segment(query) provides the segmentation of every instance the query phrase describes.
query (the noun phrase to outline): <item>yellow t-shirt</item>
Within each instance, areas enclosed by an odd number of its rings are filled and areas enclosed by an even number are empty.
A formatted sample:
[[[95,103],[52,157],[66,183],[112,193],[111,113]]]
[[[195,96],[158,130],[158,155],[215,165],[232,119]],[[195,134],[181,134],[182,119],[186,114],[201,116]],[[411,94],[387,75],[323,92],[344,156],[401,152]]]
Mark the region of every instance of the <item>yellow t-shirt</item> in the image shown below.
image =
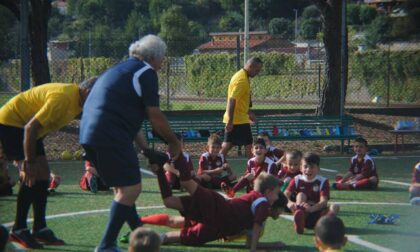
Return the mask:
[[[42,126],[37,135],[37,139],[44,137],[48,133],[60,129],[74,119],[82,110],[78,86],[75,84],[53,83],[48,83],[32,88],[15,96],[0,109],[0,124],[21,128],[22,128],[34,117],[39,121]]]
[[[244,124],[249,123],[249,115],[248,115],[250,103],[250,83],[249,78],[247,72],[243,69],[241,69],[233,76],[230,82],[228,89],[228,98],[234,98],[236,102],[233,117],[233,124],[235,125],[240,124]],[[228,111],[226,110],[223,120],[224,124],[228,122]]]

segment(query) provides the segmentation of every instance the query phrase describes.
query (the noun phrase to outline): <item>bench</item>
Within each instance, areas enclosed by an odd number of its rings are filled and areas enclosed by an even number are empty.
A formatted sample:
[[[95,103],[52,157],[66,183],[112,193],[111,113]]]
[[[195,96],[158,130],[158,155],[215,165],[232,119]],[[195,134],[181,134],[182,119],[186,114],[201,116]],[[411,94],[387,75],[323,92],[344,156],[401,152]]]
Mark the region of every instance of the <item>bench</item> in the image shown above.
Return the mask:
[[[398,151],[398,137],[401,136],[401,151],[404,151],[404,135],[416,134],[420,134],[420,130],[418,129],[409,129],[405,130],[390,130],[389,132],[393,134],[395,134],[395,138],[394,151],[396,154]]]
[[[353,118],[350,116],[338,117],[340,116],[326,116],[322,117],[318,116],[259,116],[257,121],[251,128],[254,136],[262,132],[267,132],[270,136],[270,140],[294,141],[305,140],[341,140],[341,150],[343,151],[344,145],[344,141],[348,139],[348,146],[351,140],[361,136],[356,134],[353,128]],[[223,134],[224,130],[224,124],[221,116],[203,116],[196,115],[192,116],[180,116],[168,117],[169,124],[174,132],[182,133],[185,142],[206,142],[209,135],[213,133]],[[144,121],[143,128],[147,139],[150,143],[161,142],[161,139],[154,134],[148,121]]]

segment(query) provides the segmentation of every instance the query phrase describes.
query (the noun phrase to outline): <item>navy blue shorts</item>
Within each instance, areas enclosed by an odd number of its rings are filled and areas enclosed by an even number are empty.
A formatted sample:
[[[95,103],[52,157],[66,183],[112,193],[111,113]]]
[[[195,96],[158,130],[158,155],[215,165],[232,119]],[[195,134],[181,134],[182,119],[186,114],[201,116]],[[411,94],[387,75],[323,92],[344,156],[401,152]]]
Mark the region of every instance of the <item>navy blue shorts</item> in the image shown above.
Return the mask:
[[[0,141],[2,145],[3,152],[8,160],[25,160],[23,143],[24,139],[24,129],[16,127],[4,125],[0,124]],[[36,156],[45,156],[45,151],[43,142],[43,138],[36,140]]]
[[[141,176],[138,157],[137,159],[137,154],[132,145],[128,146],[110,147],[102,147],[87,145],[82,145],[86,152],[86,159],[92,162],[98,172],[100,177],[107,186],[114,187],[121,187],[134,185],[141,182]]]

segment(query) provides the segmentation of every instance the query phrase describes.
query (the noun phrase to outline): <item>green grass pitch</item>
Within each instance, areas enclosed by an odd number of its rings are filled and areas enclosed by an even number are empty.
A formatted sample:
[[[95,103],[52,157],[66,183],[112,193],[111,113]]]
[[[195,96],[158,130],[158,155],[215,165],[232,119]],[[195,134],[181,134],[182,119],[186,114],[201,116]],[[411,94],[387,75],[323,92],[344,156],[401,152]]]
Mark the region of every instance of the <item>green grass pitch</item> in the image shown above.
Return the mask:
[[[345,247],[345,251],[388,251],[420,251],[420,207],[408,206],[407,186],[381,181],[377,191],[337,191],[331,190],[331,202],[341,202],[341,211],[339,215],[346,225],[347,235],[381,247],[367,247],[366,242],[362,245],[349,241]],[[99,242],[105,227],[108,215],[106,211],[109,207],[113,197],[111,192],[102,192],[95,194],[82,191],[79,187],[78,183],[83,171],[83,163],[79,161],[70,161],[66,162],[50,162],[51,169],[62,176],[62,183],[55,194],[48,199],[47,215],[54,218],[48,219],[48,225],[55,231],[57,235],[65,240],[67,245],[59,247],[47,246],[43,251],[92,251]],[[262,241],[273,241],[280,240],[288,245],[283,251],[316,251],[314,246],[312,230],[305,230],[304,235],[296,235],[293,229],[291,221],[286,218],[280,218],[276,221],[268,219]],[[393,157],[382,156],[375,158],[381,180],[410,183],[412,166],[420,159],[420,155],[408,157]],[[149,215],[155,213],[177,214],[177,212],[163,208],[156,179],[143,173],[143,191],[136,203],[140,215]],[[213,242],[201,247],[187,247],[179,245],[163,246],[161,251],[246,251],[241,241],[228,243]],[[13,196],[0,198],[0,223],[9,224],[14,220],[17,186]],[[393,214],[399,214],[401,217],[399,222],[393,225],[372,225],[368,224],[370,213]],[[349,157],[322,157],[320,167],[344,172],[347,168]],[[239,175],[243,173],[246,163],[245,159],[238,159],[229,161]],[[326,176],[332,180],[335,174],[331,172],[321,171],[322,175]],[[169,228],[157,227],[150,227],[159,232],[169,230]],[[19,251],[9,244],[6,251]],[[103,210],[96,213],[81,213],[92,210]],[[17,172],[11,167],[11,174],[16,178]],[[128,231],[126,224],[120,234]],[[124,244],[119,244],[123,250],[128,247]],[[70,213],[61,217],[55,215]],[[198,160],[194,160],[195,166]]]

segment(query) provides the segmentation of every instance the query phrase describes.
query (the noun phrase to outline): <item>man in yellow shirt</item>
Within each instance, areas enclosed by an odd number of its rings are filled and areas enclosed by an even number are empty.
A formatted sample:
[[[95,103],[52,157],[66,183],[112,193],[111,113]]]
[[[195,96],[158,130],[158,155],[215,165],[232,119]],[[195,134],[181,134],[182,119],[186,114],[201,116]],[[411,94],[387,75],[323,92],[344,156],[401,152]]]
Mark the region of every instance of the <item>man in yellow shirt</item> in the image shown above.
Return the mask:
[[[260,58],[252,57],[246,63],[244,67],[233,76],[230,82],[228,90],[227,106],[223,121],[225,124],[225,136],[221,152],[222,154],[226,155],[233,145],[239,145],[237,146],[245,145],[246,154],[248,158],[252,157],[251,149],[253,140],[251,131],[250,122],[255,122],[256,120],[255,114],[248,109],[252,106],[251,99],[250,78],[252,78],[259,74],[262,68],[263,64]]]
[[[15,222],[8,239],[24,248],[43,248],[40,242],[51,245],[63,245],[64,241],[56,237],[52,231],[46,225],[45,217],[50,171],[45,154],[43,139],[47,133],[57,130],[66,125],[81,113],[83,104],[96,80],[96,76],[79,84],[50,83],[32,88],[15,96],[0,109],[0,140],[3,150],[3,157],[8,161],[17,161],[21,176],[21,183],[17,198],[17,205]],[[30,205],[33,205],[34,219],[32,234],[28,230],[26,221]]]

